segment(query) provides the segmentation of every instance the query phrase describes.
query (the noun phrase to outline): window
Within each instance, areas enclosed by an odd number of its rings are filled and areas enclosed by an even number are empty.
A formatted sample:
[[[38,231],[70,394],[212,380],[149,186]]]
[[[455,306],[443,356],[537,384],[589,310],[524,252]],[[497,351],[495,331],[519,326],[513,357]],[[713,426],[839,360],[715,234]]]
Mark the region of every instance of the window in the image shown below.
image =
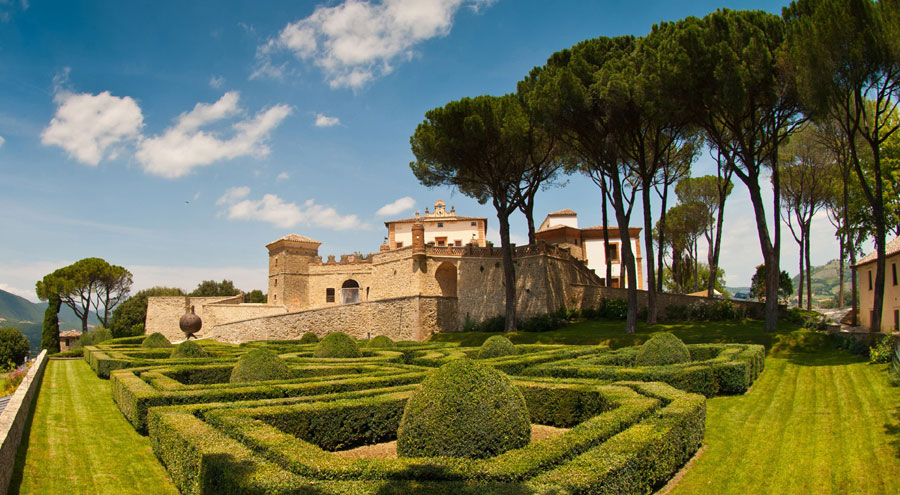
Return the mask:
[[[471,225],[472,227],[476,227],[477,226],[477,222],[473,221],[472,220]]]
[[[437,227],[440,228],[441,228],[443,227],[443,223],[439,222],[438,224],[437,222]]]
[[[435,241],[436,246],[441,247],[445,247],[447,244],[447,238],[445,237],[437,237],[436,236]]]
[[[615,243],[611,243],[608,247],[608,260],[614,262],[619,262],[619,246]]]
[[[327,303],[331,303],[335,302],[335,289],[333,288],[327,288],[326,291],[326,301]]]
[[[398,248],[398,249],[403,247],[403,242],[396,242],[396,248]]]
[[[900,310],[895,309],[893,313],[894,317],[894,325],[893,330],[896,331],[900,328]]]
[[[872,273],[872,272],[870,269],[868,272],[868,290],[871,291],[873,290]]]
[[[896,263],[892,263],[892,277],[893,285],[896,286],[898,285],[897,267]]]
[[[461,247],[462,245],[462,240],[456,240],[455,239],[454,244],[456,247]]]

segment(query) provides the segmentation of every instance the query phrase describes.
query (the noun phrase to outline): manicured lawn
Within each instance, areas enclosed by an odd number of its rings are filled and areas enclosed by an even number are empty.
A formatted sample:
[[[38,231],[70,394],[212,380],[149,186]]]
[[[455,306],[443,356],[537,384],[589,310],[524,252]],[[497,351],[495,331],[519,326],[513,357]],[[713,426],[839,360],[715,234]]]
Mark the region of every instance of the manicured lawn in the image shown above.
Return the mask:
[[[900,389],[890,386],[883,366],[873,366],[842,351],[826,351],[820,353],[768,359],[765,371],[745,396],[711,398],[707,404],[707,427],[704,450],[670,493],[681,495],[704,493],[729,494],[762,494],[783,493],[806,494],[900,494]]]
[[[762,321],[693,323],[648,326],[640,324],[635,335],[625,335],[623,322],[586,321],[552,332],[510,334],[515,343],[606,344],[616,348],[641,343],[656,331],[672,331],[687,343],[728,342],[765,344],[769,351],[765,370],[746,395],[708,399],[707,407],[707,428],[703,451],[670,489],[670,494],[768,494],[783,493],[806,494],[899,494],[900,487],[900,389],[889,384],[884,366],[868,365],[864,359],[833,348],[826,335],[801,330],[788,322],[780,322],[778,334],[766,334]],[[437,334],[433,339],[477,345],[492,334],[486,333]]]
[[[83,360],[49,361],[44,377],[30,426],[26,429],[10,488],[10,493],[33,494],[178,494],[163,468],[154,456],[148,438],[140,435],[128,424],[112,400],[108,381],[98,379]]]

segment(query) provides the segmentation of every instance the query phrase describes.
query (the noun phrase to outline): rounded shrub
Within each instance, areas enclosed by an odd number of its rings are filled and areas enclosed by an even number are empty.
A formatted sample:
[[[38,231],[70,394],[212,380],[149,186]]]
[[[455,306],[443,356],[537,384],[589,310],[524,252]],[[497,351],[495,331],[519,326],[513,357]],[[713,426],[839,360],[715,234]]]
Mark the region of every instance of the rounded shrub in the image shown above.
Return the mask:
[[[690,361],[690,353],[687,347],[678,337],[671,333],[667,332],[661,332],[655,334],[641,346],[636,355],[634,363],[635,366],[655,366],[682,363]]]
[[[159,332],[154,332],[156,333],[151,334],[144,339],[141,345],[144,348],[169,348],[173,346],[168,339]]]
[[[373,338],[369,341],[367,347],[372,348],[394,348],[394,342],[387,336],[380,335]]]
[[[483,359],[512,355],[516,353],[515,346],[508,338],[499,335],[488,338],[482,345],[479,351],[478,358]]]
[[[263,349],[255,349],[241,356],[232,371],[230,379],[230,383],[237,383],[261,381],[267,380],[288,379],[292,377],[292,372],[286,363],[273,352]]]
[[[171,355],[171,358],[201,358],[208,357],[209,355],[206,350],[195,341],[187,340],[175,346]]]
[[[397,452],[400,457],[458,457],[478,459],[491,457],[510,450],[526,446],[530,440],[530,418],[524,397],[505,374],[493,368],[462,357],[431,371],[407,402],[397,434]]]
[[[314,353],[314,357],[319,358],[351,358],[360,357],[361,353],[355,340],[340,331],[326,335],[318,344]]]
[[[319,342],[319,338],[313,332],[308,332],[303,334],[299,340],[299,344],[313,344]]]

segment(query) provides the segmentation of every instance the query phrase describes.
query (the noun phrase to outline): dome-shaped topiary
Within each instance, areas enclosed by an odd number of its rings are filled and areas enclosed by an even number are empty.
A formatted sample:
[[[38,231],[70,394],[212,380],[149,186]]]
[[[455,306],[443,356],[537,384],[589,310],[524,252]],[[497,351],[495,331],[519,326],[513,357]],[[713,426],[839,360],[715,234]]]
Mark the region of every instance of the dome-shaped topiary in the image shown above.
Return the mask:
[[[314,357],[319,358],[351,358],[360,357],[361,353],[355,340],[340,331],[326,335],[318,344],[314,353]]]
[[[512,355],[516,353],[515,345],[507,338],[503,336],[497,335],[489,338],[483,343],[479,351],[478,358],[483,359]]]
[[[171,355],[171,358],[201,358],[208,357],[209,355],[206,350],[195,341],[187,340],[175,346]]]
[[[682,363],[690,361],[690,353],[687,347],[678,337],[668,331],[655,334],[641,346],[636,355],[634,363],[635,366],[655,366]]]
[[[380,335],[373,338],[368,342],[367,347],[372,348],[394,348],[394,342],[387,336]]]
[[[230,382],[235,383],[251,382],[268,380],[287,379],[291,378],[293,375],[292,371],[284,361],[272,352],[264,349],[255,349],[241,356],[232,371]]]
[[[168,348],[172,347],[171,342],[164,336],[161,333],[157,332],[146,337],[141,344],[143,348]]]
[[[319,339],[315,333],[308,332],[303,334],[299,340],[299,344],[311,344],[318,343]]]
[[[494,456],[509,450],[524,447],[529,443],[531,429],[529,413],[523,396],[506,375],[495,369],[466,358],[452,361],[431,372],[408,400],[398,429],[397,452],[402,457],[459,457],[480,459]]]

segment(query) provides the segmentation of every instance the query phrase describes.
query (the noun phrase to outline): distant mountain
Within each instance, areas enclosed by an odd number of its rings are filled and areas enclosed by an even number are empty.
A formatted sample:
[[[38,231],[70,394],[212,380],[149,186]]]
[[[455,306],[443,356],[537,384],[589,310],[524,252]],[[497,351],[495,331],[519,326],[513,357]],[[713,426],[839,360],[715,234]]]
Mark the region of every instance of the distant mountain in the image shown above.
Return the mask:
[[[44,316],[48,303],[34,303],[14,294],[0,290],[0,326],[9,326],[18,328],[30,342],[33,351],[39,349]],[[81,330],[81,321],[68,306],[62,305],[59,316],[61,330],[76,329]],[[91,313],[88,324],[97,325],[99,321],[95,314]]]
[[[822,302],[833,299],[839,293],[839,280],[840,270],[839,261],[836,259],[830,261],[824,265],[811,267],[812,276],[811,285],[814,303],[817,301]],[[845,263],[844,271],[845,297],[849,305],[850,272],[849,263]],[[800,280],[798,273],[792,280],[794,289],[793,296],[795,300],[798,292]]]

